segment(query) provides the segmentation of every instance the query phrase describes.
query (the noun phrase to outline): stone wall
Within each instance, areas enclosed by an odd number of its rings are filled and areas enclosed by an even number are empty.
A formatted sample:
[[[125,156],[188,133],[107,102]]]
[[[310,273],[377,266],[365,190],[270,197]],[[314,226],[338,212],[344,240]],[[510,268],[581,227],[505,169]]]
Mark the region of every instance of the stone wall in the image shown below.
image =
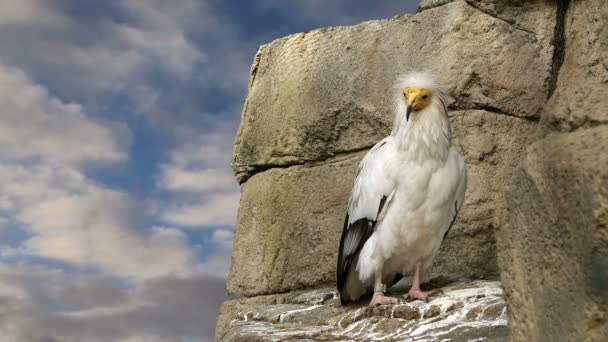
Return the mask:
[[[390,90],[397,75],[411,68],[432,70],[444,82],[451,98],[449,106],[455,142],[463,148],[469,168],[469,186],[464,207],[457,224],[446,240],[429,275],[478,276],[497,273],[494,230],[497,225],[496,209],[500,207],[513,170],[536,124],[549,90],[553,49],[551,44],[555,17],[554,7],[542,1],[526,5],[526,16],[511,13],[513,20],[497,17],[462,0],[409,15],[367,22],[355,26],[324,28],[279,39],[261,47],[252,66],[248,92],[234,149],[233,167],[242,189],[239,216],[235,237],[232,268],[228,283],[228,292],[248,296],[289,291],[333,282],[337,249],[347,202],[357,164],[371,146],[390,132],[392,121]]]
[[[520,167],[516,171],[497,237],[501,275],[509,304],[511,333],[513,341],[608,341],[608,56],[608,5],[602,0],[562,2],[560,17],[563,26],[558,30],[561,54],[557,54],[559,71],[553,94],[544,108],[537,138],[526,150]]]

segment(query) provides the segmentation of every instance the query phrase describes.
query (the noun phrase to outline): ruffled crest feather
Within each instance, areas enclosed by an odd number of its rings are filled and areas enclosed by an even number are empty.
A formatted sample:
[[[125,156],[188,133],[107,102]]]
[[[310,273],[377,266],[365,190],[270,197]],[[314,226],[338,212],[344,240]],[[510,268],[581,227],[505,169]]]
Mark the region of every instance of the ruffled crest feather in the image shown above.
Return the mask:
[[[443,113],[447,119],[447,96],[441,85],[437,80],[433,74],[427,71],[408,71],[397,78],[393,88],[393,97],[395,117],[393,131],[395,133],[408,124],[405,117],[406,107],[403,93],[403,89],[409,87],[415,87],[429,90],[432,96],[432,103],[427,110],[436,110]]]

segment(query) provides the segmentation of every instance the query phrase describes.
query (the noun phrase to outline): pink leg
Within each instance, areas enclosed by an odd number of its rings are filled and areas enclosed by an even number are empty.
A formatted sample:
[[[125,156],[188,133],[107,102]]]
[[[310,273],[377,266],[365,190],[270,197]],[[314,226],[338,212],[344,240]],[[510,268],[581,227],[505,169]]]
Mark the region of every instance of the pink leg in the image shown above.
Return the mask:
[[[428,301],[428,297],[438,293],[442,293],[441,289],[433,289],[425,292],[420,289],[420,282],[421,264],[417,262],[412,286],[408,293],[405,297],[407,301],[412,301],[418,299]]]
[[[398,298],[390,297],[384,295],[384,285],[382,282],[382,272],[378,271],[375,275],[374,293],[371,301],[368,307],[373,307],[377,305],[394,304],[398,303]]]

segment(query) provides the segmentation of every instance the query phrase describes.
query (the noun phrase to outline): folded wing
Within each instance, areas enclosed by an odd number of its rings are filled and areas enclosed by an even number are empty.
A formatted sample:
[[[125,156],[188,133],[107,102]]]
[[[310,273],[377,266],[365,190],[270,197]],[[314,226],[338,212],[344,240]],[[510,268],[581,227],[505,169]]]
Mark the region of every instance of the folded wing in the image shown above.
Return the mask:
[[[339,292],[343,292],[350,268],[356,266],[359,252],[374,231],[377,222],[381,219],[394,191],[394,184],[386,173],[386,166],[384,162],[388,156],[391,137],[387,137],[375,145],[368,153],[360,164],[349,202],[348,209],[345,219],[343,231],[340,243],[337,268],[337,285]]]

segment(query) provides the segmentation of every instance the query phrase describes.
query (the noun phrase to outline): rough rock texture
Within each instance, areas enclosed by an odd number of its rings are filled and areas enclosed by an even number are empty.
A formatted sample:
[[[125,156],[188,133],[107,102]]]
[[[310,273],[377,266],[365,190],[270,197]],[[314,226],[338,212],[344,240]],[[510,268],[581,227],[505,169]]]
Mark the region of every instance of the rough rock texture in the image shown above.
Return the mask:
[[[505,19],[493,16],[463,1],[456,2],[427,10],[413,16],[402,16],[387,20],[370,21],[351,27],[332,27],[291,35],[262,46],[256,56],[252,67],[248,94],[234,148],[233,166],[240,183],[259,171],[270,167],[291,165],[328,158],[337,153],[369,147],[386,135],[390,130],[392,120],[390,90],[397,75],[410,68],[430,69],[440,76],[453,98],[452,109],[486,109],[515,116],[534,118],[538,116],[547,95],[553,49],[551,43],[556,9],[547,1],[534,1],[526,7],[525,24],[514,25]]]
[[[455,142],[461,146],[469,166],[469,188],[459,221],[450,234],[428,275],[472,276],[497,273],[493,232],[497,224],[495,210],[500,207],[513,170],[533,130],[550,87],[553,50],[551,43],[556,10],[546,1],[535,1],[525,6],[525,16],[520,7],[503,6],[495,11],[506,17],[518,17],[517,21],[507,20],[461,0],[412,15],[367,22],[355,26],[320,29],[283,38],[261,47],[252,66],[248,95],[234,149],[233,167],[242,187],[241,205],[235,237],[232,269],[227,287],[231,293],[249,295],[267,294],[326,284],[334,280],[335,257],[345,210],[356,166],[366,149],[389,133],[392,123],[390,89],[397,74],[409,68],[432,69],[444,82],[451,98],[449,106]]]
[[[513,169],[518,165],[519,157],[523,152],[527,143],[527,137],[532,134],[536,126],[534,122],[481,110],[451,111],[450,116],[454,142],[462,148],[468,168],[468,186],[463,209],[456,224],[440,248],[440,250],[427,274],[427,278],[438,276],[463,277],[474,277],[497,274],[496,253],[494,239],[495,229],[498,225],[497,209],[503,205],[504,195],[510,184]]]
[[[371,310],[364,306],[340,307],[337,293],[332,289],[322,289],[233,300],[223,303],[215,336],[217,341],[283,341],[287,340],[328,341],[346,340],[369,341],[381,340],[388,341],[436,341],[440,340],[461,341],[469,341],[481,338],[485,341],[507,341],[508,337],[506,308],[502,295],[502,290],[498,281],[476,281],[454,284],[445,288],[444,294],[434,297],[427,303],[420,301],[377,307]]]
[[[556,72],[559,71],[554,91],[543,112],[538,138],[526,151],[521,167],[516,172],[497,237],[499,262],[510,312],[510,327],[513,341],[545,340],[550,341],[608,341],[608,153],[605,149],[608,145],[608,9],[604,0],[587,1],[571,1],[568,7],[562,5],[559,20],[564,24],[557,30],[560,53],[556,54]]]
[[[335,279],[336,247],[339,241],[346,207],[345,199],[349,196],[355,171],[364,152],[349,154],[318,165],[306,165],[272,169],[255,175],[242,185],[237,230],[233,245],[233,266],[228,280],[229,292],[250,295],[281,292],[296,288],[309,287],[319,284],[326,284]]]
[[[233,268],[228,281],[228,292],[249,295],[268,294],[333,282],[335,278],[335,260],[347,202],[356,168],[365,151],[356,153],[342,154],[327,161],[283,168],[275,168],[255,175],[242,185],[242,195],[233,254]],[[454,111],[450,114],[455,143],[462,146],[469,170],[469,185],[465,205],[458,222],[444,243],[427,278],[440,275],[473,277],[496,273],[495,247],[493,235],[497,224],[495,211],[502,199],[501,195],[510,183],[511,171],[515,168],[528,136],[535,126],[535,122],[479,110]]]
[[[536,35],[538,39],[544,41],[543,45],[552,40],[554,31],[554,21],[549,25],[542,25],[538,21],[544,22],[555,19],[557,1],[551,0],[464,0],[467,4],[497,19],[502,20],[512,25],[518,29],[530,32]],[[420,12],[447,4],[458,0],[421,0],[417,11]],[[539,8],[544,9],[539,12]]]

